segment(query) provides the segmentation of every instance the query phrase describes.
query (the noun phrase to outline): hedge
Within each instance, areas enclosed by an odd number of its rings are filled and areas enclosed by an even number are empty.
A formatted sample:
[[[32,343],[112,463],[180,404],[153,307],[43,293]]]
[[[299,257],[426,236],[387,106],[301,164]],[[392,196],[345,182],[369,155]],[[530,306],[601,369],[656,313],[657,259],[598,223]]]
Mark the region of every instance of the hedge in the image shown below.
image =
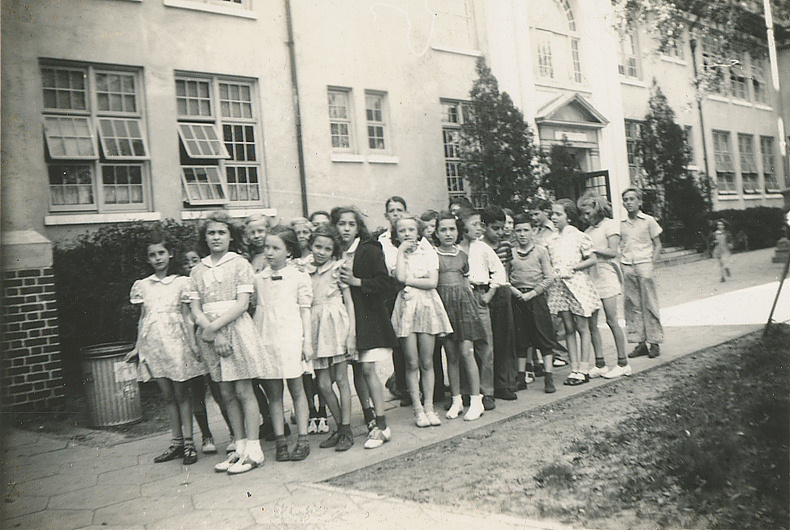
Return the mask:
[[[714,231],[718,220],[724,220],[734,240],[735,250],[744,251],[773,247],[784,234],[784,209],[761,206],[742,210],[730,209],[711,212],[706,216],[711,232]]]
[[[146,260],[145,242],[152,229],[159,229],[174,246],[175,262],[171,262],[171,272],[174,265],[180,269],[183,253],[194,247],[197,237],[195,225],[183,225],[171,220],[153,223],[137,222],[103,227],[96,231],[56,245],[54,252],[54,268],[57,294],[61,343],[66,381],[71,384],[80,382],[80,347],[107,342],[135,341],[139,309],[129,304],[129,292],[134,281],[153,273]]]

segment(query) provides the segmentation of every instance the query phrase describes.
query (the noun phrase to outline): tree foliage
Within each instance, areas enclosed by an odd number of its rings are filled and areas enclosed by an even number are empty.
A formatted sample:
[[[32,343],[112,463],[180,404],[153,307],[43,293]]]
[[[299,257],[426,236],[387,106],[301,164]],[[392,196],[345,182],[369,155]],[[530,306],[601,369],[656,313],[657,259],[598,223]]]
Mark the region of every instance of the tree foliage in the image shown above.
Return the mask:
[[[536,190],[538,183],[532,172],[536,153],[533,141],[533,134],[524,119],[523,113],[516,107],[508,94],[499,90],[498,83],[482,56],[477,62],[476,68],[478,76],[470,91],[469,116],[463,125],[461,131],[460,152],[465,176],[475,193],[484,193],[493,204],[515,208],[523,206]]]
[[[571,198],[576,196],[576,189],[581,177],[581,170],[580,165],[574,153],[571,148],[571,144],[564,138],[561,144],[553,144],[548,151],[543,154],[544,163],[549,170],[544,174],[541,182],[541,186],[548,190],[551,190],[555,198]]]
[[[690,160],[688,144],[684,130],[675,121],[675,114],[657,83],[654,81],[649,102],[649,111],[645,117],[637,147],[644,172],[644,186],[653,203],[653,213],[663,221],[668,227],[677,229],[679,242],[691,246],[705,229],[702,221],[704,214],[710,210],[709,194],[704,181],[700,182],[687,170]]]

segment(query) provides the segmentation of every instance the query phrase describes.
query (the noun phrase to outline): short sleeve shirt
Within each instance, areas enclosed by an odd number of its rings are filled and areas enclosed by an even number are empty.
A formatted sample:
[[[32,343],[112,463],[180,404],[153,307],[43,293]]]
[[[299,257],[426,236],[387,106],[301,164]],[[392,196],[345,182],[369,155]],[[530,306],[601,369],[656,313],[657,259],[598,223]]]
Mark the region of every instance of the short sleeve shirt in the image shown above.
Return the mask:
[[[630,265],[631,264],[647,263],[652,261],[653,257],[654,247],[653,239],[661,234],[663,230],[653,217],[640,211],[634,220],[627,216],[621,221],[621,242],[620,246],[621,256],[621,263]]]

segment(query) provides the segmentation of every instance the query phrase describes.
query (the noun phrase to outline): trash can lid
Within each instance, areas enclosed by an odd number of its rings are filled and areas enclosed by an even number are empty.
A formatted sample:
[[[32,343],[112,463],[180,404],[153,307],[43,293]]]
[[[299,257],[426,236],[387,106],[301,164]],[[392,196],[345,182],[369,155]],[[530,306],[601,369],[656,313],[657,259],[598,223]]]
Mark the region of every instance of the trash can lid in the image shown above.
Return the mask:
[[[128,342],[115,342],[111,343],[105,343],[87,346],[80,348],[82,356],[86,358],[99,358],[121,356],[125,355],[134,349],[136,343]]]

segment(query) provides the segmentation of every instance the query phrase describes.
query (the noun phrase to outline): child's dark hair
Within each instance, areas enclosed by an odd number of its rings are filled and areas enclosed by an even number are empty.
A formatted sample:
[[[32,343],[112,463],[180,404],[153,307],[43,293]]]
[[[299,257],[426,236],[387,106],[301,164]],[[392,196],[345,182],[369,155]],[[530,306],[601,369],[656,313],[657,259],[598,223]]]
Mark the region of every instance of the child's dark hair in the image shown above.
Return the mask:
[[[511,217],[513,220],[515,217],[513,210],[509,208],[503,208],[502,210],[506,217]]]
[[[329,219],[331,219],[330,213],[327,212],[323,210],[318,210],[311,213],[308,218],[311,223],[315,224],[314,219],[315,217],[320,215],[324,216]]]
[[[543,211],[551,209],[552,204],[549,200],[545,199],[536,199],[531,205],[530,209],[534,211]]]
[[[563,198],[558,200],[553,204],[562,206],[566,215],[567,215],[569,222],[572,225],[577,226],[580,220],[579,211],[575,204],[573,200],[567,198]]]
[[[228,213],[222,210],[218,210],[208,214],[206,218],[201,221],[198,231],[198,248],[199,254],[206,256],[211,253],[206,240],[206,233],[208,225],[213,222],[224,224],[228,227],[230,233],[231,239],[229,247],[229,251],[243,254],[244,248],[241,229],[237,223],[232,219]]]
[[[295,231],[291,228],[280,225],[278,225],[269,229],[266,237],[273,236],[279,237],[284,243],[289,253],[291,258],[300,258],[302,254]]]
[[[462,228],[460,233],[464,234],[467,232],[465,224],[465,221],[472,217],[476,215],[479,216],[481,215],[479,211],[475,209],[463,207],[457,212],[456,216],[458,220],[461,224],[460,225]]]
[[[425,224],[427,224],[434,220],[438,220],[439,216],[439,212],[433,209],[429,209],[420,215],[420,220]]]
[[[361,212],[354,206],[344,206],[342,207],[337,207],[332,209],[331,214],[331,223],[335,228],[343,214],[349,213],[353,214],[357,223],[357,235],[360,239],[360,241],[366,241],[372,238],[365,223]]]
[[[147,235],[144,240],[144,245],[143,247],[146,258],[148,254],[148,248],[152,245],[157,245],[161,244],[171,255],[171,259],[168,265],[168,274],[173,269],[178,268],[172,266],[174,262],[178,263],[175,259],[175,252],[174,245],[170,240],[169,241],[164,233],[157,229],[152,229]],[[176,274],[180,274],[177,271]]]
[[[310,239],[309,248],[311,248],[313,244],[318,237],[324,237],[332,240],[334,245],[332,256],[338,260],[342,255],[342,242],[339,234],[336,228],[330,225],[319,225],[314,230]]]
[[[487,206],[481,213],[481,221],[487,225],[499,222],[505,223],[506,219],[504,211],[500,208],[496,206]]]
[[[514,217],[514,229],[517,225],[522,224],[529,224],[531,228],[532,226],[532,219],[530,215],[523,213],[519,214]]]
[[[395,203],[399,203],[403,206],[404,210],[408,210],[405,199],[399,196],[391,196],[393,197],[388,198],[386,202],[385,203],[385,211],[388,210],[389,204],[395,202]]]
[[[457,196],[450,199],[448,204],[448,208],[452,208],[453,206],[457,205],[461,208],[469,209],[474,210],[474,206],[472,202],[466,197],[462,196]]]
[[[444,210],[438,214],[437,223],[437,230],[434,232],[433,237],[434,241],[437,246],[441,244],[438,235],[438,231],[439,225],[442,221],[447,220],[453,220],[455,223],[458,232],[455,243],[457,244],[462,240],[465,227],[461,219],[448,210]]]

